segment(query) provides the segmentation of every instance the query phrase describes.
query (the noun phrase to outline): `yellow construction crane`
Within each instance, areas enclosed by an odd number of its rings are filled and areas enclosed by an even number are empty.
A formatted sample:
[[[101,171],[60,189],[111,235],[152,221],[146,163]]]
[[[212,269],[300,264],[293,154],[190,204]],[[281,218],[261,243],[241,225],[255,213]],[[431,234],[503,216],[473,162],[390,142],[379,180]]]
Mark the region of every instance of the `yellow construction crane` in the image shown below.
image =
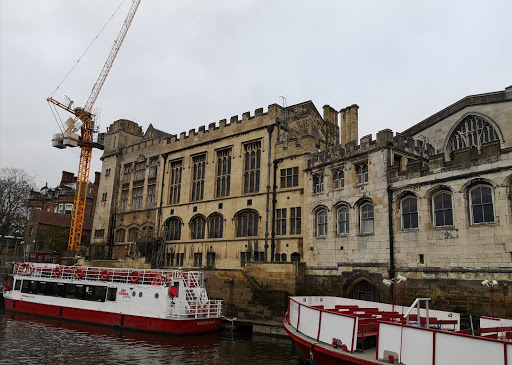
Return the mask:
[[[73,116],[66,121],[64,132],[53,135],[52,145],[57,148],[75,147],[80,146],[81,150],[78,174],[76,195],[74,200],[68,245],[68,250],[74,251],[79,249],[81,239],[85,210],[89,178],[90,166],[93,148],[103,149],[104,134],[99,134],[95,126],[94,116],[92,112],[95,103],[121,46],[139,5],[141,0],[133,0],[133,3],[124,22],[120,32],[95,84],[84,107],[73,107],[73,102],[69,99],[66,104],[60,102],[48,96],[47,101],[71,113]]]

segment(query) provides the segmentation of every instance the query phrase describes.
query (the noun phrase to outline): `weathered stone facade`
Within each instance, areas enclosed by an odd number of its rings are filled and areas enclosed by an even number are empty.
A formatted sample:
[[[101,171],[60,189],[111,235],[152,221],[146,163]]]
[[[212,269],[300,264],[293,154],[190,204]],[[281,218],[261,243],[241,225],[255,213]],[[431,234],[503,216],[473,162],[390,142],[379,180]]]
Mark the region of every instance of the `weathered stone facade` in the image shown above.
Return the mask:
[[[150,241],[163,248],[162,252],[156,252],[162,266],[169,267],[194,267],[241,268],[248,262],[280,262],[301,261],[303,254],[303,233],[307,224],[302,217],[304,206],[304,184],[302,172],[305,168],[305,156],[326,147],[339,144],[339,128],[336,120],[322,117],[311,102],[304,103],[284,108],[274,104],[269,106],[267,114],[258,108],[252,117],[249,112],[231,118],[229,123],[225,120],[175,136],[156,130],[151,125],[143,135],[139,125],[128,121],[118,121],[111,125],[106,136],[102,170],[104,178],[99,190],[100,197],[106,193],[108,198],[98,203],[91,242],[102,248],[106,243],[116,258],[144,249]],[[326,106],[324,112],[333,108]]]
[[[390,291],[382,283],[382,279],[399,275],[408,277],[406,295],[408,301],[420,296],[431,296],[434,307],[484,314],[490,314],[489,288],[483,288],[480,282],[485,279],[497,279],[501,286],[496,296],[498,314],[503,314],[504,287],[511,285],[512,265],[511,191],[512,183],[512,87],[504,91],[467,97],[402,133],[394,135],[389,129],[379,132],[375,141],[363,136],[358,145],[354,141],[310,157],[307,171],[306,210],[310,216],[304,258],[307,265],[306,282],[317,283],[308,287],[312,293],[318,293],[318,288],[325,287],[320,281],[327,276],[337,277],[337,284],[331,294],[387,300]],[[318,176],[323,176],[323,192],[317,189]],[[337,181],[340,171],[344,173],[342,186]],[[367,165],[367,179],[360,168]],[[401,284],[396,297],[401,299]]]

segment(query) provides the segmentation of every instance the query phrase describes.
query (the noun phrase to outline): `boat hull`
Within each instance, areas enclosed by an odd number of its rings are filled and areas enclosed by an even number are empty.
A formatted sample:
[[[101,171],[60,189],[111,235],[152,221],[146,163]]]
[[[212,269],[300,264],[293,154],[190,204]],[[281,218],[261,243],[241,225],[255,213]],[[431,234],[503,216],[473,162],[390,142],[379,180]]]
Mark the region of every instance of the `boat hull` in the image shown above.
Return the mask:
[[[348,353],[343,353],[339,351],[331,350],[314,342],[312,351],[313,353],[313,359],[317,365],[375,365],[380,363],[370,361],[352,356]],[[284,327],[289,336],[293,340],[298,351],[299,351],[303,358],[307,360],[311,358],[310,354],[312,342],[307,338],[293,331],[285,324]]]
[[[196,318],[175,320],[173,319],[155,318],[123,314],[77,308],[75,308],[16,300],[5,298],[5,309],[14,312],[31,314],[62,319],[110,326],[131,329],[162,333],[177,334],[194,334],[211,332],[216,331],[219,327],[221,322],[221,318]]]

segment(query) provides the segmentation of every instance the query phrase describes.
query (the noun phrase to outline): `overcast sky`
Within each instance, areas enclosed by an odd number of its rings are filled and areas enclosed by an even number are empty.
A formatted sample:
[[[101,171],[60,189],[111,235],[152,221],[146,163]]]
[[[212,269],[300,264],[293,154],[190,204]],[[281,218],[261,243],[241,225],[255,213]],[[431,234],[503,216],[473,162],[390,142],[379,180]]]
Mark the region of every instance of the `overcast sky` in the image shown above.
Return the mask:
[[[115,120],[124,118],[136,121],[145,129],[151,122],[156,128],[175,134],[248,111],[281,102],[280,95],[286,96],[289,106],[311,99],[320,112],[324,103],[338,109],[355,103],[359,105],[359,137],[387,128],[399,133],[467,95],[498,91],[512,84],[512,1],[430,1],[216,0],[143,0],[95,106],[101,108],[100,122],[102,131]],[[36,177],[37,186],[58,184],[62,170],[78,173],[79,148],[61,150],[51,147],[51,136],[60,130],[45,99],[52,93],[121,3],[121,0],[0,0],[0,167],[19,167]],[[63,93],[72,97],[77,105],[84,105],[131,5],[131,0],[126,0],[114,18],[54,95],[63,102]],[[91,173],[101,170],[100,151],[94,149]]]

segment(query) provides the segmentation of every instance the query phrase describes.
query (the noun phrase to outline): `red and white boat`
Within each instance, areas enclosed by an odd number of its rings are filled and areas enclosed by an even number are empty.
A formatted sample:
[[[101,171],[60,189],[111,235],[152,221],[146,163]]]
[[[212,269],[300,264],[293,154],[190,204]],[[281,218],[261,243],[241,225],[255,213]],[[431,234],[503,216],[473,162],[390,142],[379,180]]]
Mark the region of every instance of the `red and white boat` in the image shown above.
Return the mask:
[[[381,303],[335,297],[306,296],[306,297],[289,297],[289,304],[284,323],[285,330],[295,343],[297,348],[305,359],[307,365],[354,364],[376,365],[380,364],[435,365],[453,365],[457,364],[474,365],[512,365],[512,320],[481,317],[478,336],[470,335],[468,330],[460,331],[460,315],[456,313],[432,310],[427,309],[429,298],[418,298],[411,307],[405,307]],[[420,308],[420,303],[424,303],[424,308]]]
[[[133,329],[176,334],[201,333],[214,331],[219,328],[222,318],[222,300],[209,300],[204,284],[202,272],[183,272],[179,270],[147,270],[70,266],[45,263],[23,263],[15,266],[13,275],[9,277],[3,289],[6,310],[12,311]]]

